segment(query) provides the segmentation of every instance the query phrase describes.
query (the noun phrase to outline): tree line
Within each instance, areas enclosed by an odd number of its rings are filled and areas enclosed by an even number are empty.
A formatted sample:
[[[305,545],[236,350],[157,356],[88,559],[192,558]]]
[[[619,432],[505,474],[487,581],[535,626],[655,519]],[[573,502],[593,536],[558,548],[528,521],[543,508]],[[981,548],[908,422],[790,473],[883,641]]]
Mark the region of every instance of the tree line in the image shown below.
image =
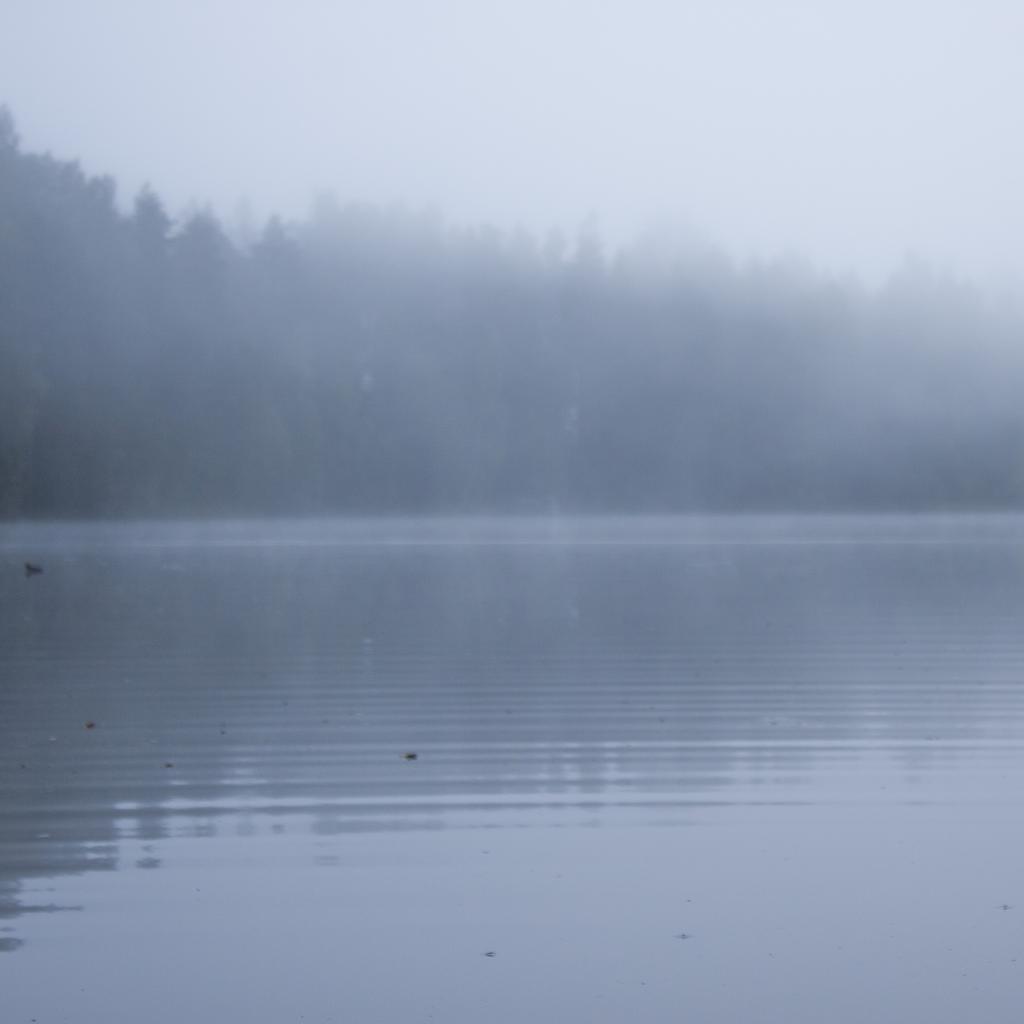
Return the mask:
[[[157,194],[146,187],[124,211],[111,178],[87,175],[76,163],[22,150],[11,114],[0,114],[0,515],[7,517],[139,516],[425,512],[686,511],[765,509],[1015,508],[1024,503],[1022,313],[923,266],[910,266],[874,290],[814,273],[791,261],[740,264],[692,240],[654,231],[612,251],[586,227],[573,238],[447,224],[433,213],[320,200],[303,221],[271,219],[253,239],[239,242],[208,209],[173,218]]]

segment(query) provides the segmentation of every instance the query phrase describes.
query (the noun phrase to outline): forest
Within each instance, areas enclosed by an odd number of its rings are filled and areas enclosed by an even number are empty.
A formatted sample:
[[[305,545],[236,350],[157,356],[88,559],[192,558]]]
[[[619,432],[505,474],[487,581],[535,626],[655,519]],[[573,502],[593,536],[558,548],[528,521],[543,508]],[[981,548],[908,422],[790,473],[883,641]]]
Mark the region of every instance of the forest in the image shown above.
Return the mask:
[[[301,222],[273,219],[244,239],[204,208],[173,217],[150,187],[122,207],[112,178],[87,175],[77,163],[22,149],[11,112],[0,110],[0,516],[14,518],[450,513],[663,512],[774,510],[1012,509],[1024,506],[1024,315],[1017,304],[914,262],[877,287],[818,273],[794,260],[743,263],[687,236],[653,230],[613,249],[589,226],[570,236],[448,224],[434,212],[319,199]]]

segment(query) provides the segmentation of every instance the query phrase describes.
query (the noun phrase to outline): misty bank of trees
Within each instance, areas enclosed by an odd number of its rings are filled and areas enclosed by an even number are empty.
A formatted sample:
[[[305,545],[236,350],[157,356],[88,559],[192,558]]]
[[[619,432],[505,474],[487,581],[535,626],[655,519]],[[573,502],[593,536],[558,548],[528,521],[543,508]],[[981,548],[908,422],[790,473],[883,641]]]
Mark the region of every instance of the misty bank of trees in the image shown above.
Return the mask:
[[[0,112],[0,513],[9,517],[271,513],[607,510],[666,511],[755,508],[995,508],[1024,506],[1024,317],[919,268],[872,292],[781,264],[737,267],[713,252],[653,235],[610,255],[587,230],[574,240],[447,226],[430,214],[320,202],[304,223],[271,222],[247,244],[233,241],[208,211],[173,221],[153,191],[142,191],[129,214],[118,209],[113,180],[86,176],[76,164],[22,151],[9,113]]]

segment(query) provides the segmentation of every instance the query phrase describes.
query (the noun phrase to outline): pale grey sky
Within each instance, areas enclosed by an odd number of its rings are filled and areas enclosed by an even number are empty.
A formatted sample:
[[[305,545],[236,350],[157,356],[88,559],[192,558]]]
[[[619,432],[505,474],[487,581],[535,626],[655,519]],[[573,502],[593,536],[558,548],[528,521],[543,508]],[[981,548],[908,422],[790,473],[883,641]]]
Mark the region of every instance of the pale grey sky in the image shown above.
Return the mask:
[[[13,108],[26,146],[82,159],[88,170],[115,174],[128,197],[147,179],[176,207],[207,199],[228,215],[242,197],[259,213],[302,214],[314,194],[329,188],[340,198],[436,205],[451,218],[573,228],[592,212],[614,237],[663,217],[696,225],[738,257],[796,251],[829,268],[854,268],[872,277],[898,264],[910,250],[977,278],[1024,273],[1024,133],[1020,129],[1024,79],[1024,3],[995,0],[515,0],[158,0],[0,0],[0,100]]]

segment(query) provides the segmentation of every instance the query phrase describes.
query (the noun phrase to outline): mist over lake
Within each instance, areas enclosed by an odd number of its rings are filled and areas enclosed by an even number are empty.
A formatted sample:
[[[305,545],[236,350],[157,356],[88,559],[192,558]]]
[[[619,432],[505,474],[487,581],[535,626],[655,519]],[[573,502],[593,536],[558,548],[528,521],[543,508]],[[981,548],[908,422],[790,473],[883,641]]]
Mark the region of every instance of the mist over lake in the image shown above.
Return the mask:
[[[1003,0],[970,4],[639,0],[474,2],[36,0],[4,10],[0,46],[0,1024],[567,1024],[895,1024],[1017,1021],[1024,959],[1024,253],[1021,10]]]

